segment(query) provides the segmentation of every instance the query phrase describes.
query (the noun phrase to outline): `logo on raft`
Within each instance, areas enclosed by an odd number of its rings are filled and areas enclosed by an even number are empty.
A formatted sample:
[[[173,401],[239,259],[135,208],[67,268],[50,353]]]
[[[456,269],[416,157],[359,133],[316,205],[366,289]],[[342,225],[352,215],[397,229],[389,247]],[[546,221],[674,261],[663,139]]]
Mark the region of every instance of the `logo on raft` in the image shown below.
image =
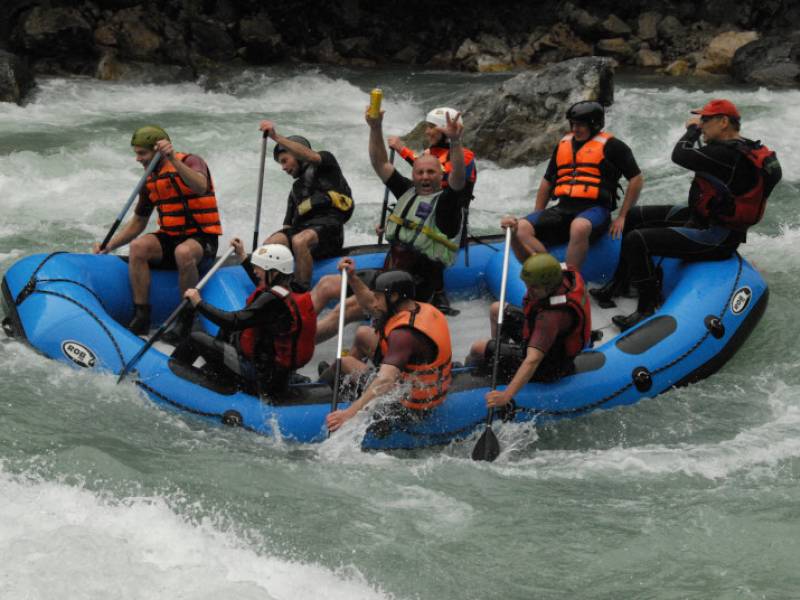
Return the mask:
[[[750,288],[745,286],[746,287],[741,288],[735,292],[732,298],[730,306],[733,314],[738,315],[744,311],[749,304],[753,294]]]
[[[67,340],[62,343],[61,348],[64,355],[73,362],[83,368],[90,368],[96,365],[96,358],[92,351],[84,345],[72,340]]]

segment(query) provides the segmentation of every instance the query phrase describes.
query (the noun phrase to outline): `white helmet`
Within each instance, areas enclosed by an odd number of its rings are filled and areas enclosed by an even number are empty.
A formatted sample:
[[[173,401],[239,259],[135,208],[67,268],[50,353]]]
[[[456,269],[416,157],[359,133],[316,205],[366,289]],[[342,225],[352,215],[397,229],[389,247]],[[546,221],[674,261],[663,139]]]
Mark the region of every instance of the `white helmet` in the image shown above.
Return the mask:
[[[286,246],[279,244],[266,244],[256,249],[251,256],[251,263],[255,266],[262,268],[266,271],[275,270],[288,275],[294,273],[294,261],[292,253]]]
[[[454,119],[456,115],[459,111],[455,109],[447,107],[438,107],[429,112],[426,117],[426,122],[427,122],[439,127],[445,127],[447,124],[446,119],[446,115],[449,115],[450,119]],[[458,120],[461,120],[460,115]]]

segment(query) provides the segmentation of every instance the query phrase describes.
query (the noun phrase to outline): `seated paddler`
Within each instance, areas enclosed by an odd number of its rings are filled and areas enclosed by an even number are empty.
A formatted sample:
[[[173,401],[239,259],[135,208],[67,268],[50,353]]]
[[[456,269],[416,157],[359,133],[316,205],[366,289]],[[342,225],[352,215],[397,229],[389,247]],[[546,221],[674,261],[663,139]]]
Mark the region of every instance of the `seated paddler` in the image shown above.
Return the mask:
[[[577,270],[561,263],[550,254],[540,253],[529,256],[524,260],[520,276],[527,288],[521,310],[507,305],[501,332],[496,331],[498,301],[491,306],[491,340],[484,340],[473,343],[466,361],[467,365],[482,368],[491,368],[498,337],[500,341],[499,381],[509,382],[505,389],[487,392],[486,399],[488,407],[500,407],[505,405],[530,381],[551,382],[574,373],[574,358],[591,343],[591,310],[583,279]]]
[[[356,274],[352,259],[344,258],[338,267],[347,269],[354,294],[362,309],[373,317],[373,326],[362,326],[357,329],[354,345],[348,356],[342,358],[341,372],[369,380],[367,387],[348,408],[331,412],[325,420],[330,431],[336,430],[377,397],[396,395],[397,399],[390,408],[393,415],[404,419],[423,419],[430,410],[444,402],[451,380],[451,339],[446,317],[433,305],[415,300],[415,287],[413,278],[409,273],[399,270],[387,270],[376,277],[372,291]],[[372,359],[374,370],[363,361]]]
[[[318,297],[300,282],[294,282],[294,260],[290,250],[282,244],[269,244],[261,246],[247,260],[241,240],[237,238],[231,242],[256,288],[248,297],[244,308],[233,311],[222,310],[203,300],[199,291],[194,288],[186,290],[185,295],[197,312],[220,327],[219,334],[214,337],[203,331],[193,331],[173,352],[173,358],[186,364],[192,364],[199,356],[206,360],[204,370],[212,376],[234,384],[251,393],[274,396],[285,390],[293,371],[307,364],[313,356],[317,314],[320,306],[314,302]]]
[[[151,268],[177,270],[179,290],[184,291],[198,283],[200,264],[213,260],[222,230],[215,189],[208,166],[200,156],[176,151],[167,133],[160,127],[151,125],[138,128],[132,136],[131,145],[136,159],[146,170],[159,152],[161,157],[142,189],[132,217],[103,249],[99,243],[93,245],[93,253],[106,254],[129,243],[129,274],[134,306],[134,315],[127,327],[137,335],[148,334],[151,322],[150,286]],[[187,334],[192,324],[191,315],[187,313],[162,338],[173,343]],[[143,234],[154,211],[158,213],[158,231]]]
[[[262,131],[276,142],[273,152],[274,159],[293,180],[281,229],[273,233],[264,243],[285,245],[292,250],[297,264],[295,280],[310,284],[314,260],[337,255],[344,242],[344,224],[351,218],[354,208],[351,189],[334,154],[324,150],[314,150],[307,138],[297,135],[284,136],[279,134],[273,121],[263,120],[260,127]]]

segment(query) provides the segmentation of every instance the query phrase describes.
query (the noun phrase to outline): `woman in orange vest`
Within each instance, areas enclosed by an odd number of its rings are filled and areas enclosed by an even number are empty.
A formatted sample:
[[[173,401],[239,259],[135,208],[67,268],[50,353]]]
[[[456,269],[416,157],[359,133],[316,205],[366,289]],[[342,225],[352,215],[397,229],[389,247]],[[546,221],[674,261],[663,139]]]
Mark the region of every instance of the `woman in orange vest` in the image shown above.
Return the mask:
[[[234,382],[252,393],[278,394],[285,390],[293,371],[307,364],[313,355],[317,312],[322,307],[317,298],[301,284],[293,281],[294,261],[290,250],[281,244],[268,244],[258,248],[243,264],[257,289],[247,298],[246,307],[237,311],[224,311],[204,302],[198,290],[191,288],[184,293],[198,313],[220,326],[220,335],[215,338],[203,331],[193,331],[173,352],[173,358],[189,366],[201,355],[215,377]],[[238,256],[244,258],[245,254],[241,239],[232,240]]]
[[[163,269],[177,269],[179,286],[182,292],[196,284],[199,278],[198,265],[206,259],[213,260],[217,252],[218,238],[222,231],[213,182],[208,167],[200,156],[176,152],[166,132],[158,126],[144,126],[134,132],[131,142],[137,161],[146,169],[158,151],[163,156],[149,177],[134,210],[134,215],[101,251],[99,243],[94,245],[94,252],[106,254],[130,242],[129,270],[135,313],[127,328],[139,335],[147,334],[150,327],[149,287],[151,266]],[[190,319],[181,319],[165,336],[165,341],[177,341],[186,335],[191,324]],[[153,210],[158,212],[159,230],[139,237],[146,228]]]
[[[330,431],[334,431],[357,413],[376,397],[391,392],[399,383],[406,386],[393,410],[393,418],[423,418],[433,408],[444,402],[451,380],[451,339],[446,317],[432,305],[414,300],[414,284],[412,276],[405,271],[391,270],[382,272],[375,280],[373,292],[357,277],[352,259],[346,258],[339,262],[339,269],[347,268],[351,286],[360,306],[374,317],[375,328],[363,326],[357,330],[355,344],[348,356],[342,359],[341,368],[343,373],[356,373],[366,376],[370,368],[360,360],[369,356],[378,367],[377,373],[364,391],[348,408],[331,412],[325,420]]]

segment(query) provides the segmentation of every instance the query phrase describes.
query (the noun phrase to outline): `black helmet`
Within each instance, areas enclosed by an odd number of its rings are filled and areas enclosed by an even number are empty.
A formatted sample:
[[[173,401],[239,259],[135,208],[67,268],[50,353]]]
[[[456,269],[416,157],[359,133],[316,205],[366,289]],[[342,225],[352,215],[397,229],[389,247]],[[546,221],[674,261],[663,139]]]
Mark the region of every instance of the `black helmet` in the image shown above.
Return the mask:
[[[374,282],[373,289],[375,292],[389,294],[393,292],[398,292],[400,299],[413,298],[415,294],[415,286],[413,278],[410,273],[400,270],[389,270],[381,273],[377,276]]]
[[[290,140],[298,143],[310,149],[311,149],[311,145],[309,141],[305,137],[297,135],[291,135],[286,138]],[[279,143],[275,145],[273,152],[273,157],[276,162],[278,162],[278,158],[281,153],[289,151],[287,150],[289,149]]]
[[[567,110],[566,117],[568,121],[583,123],[587,124],[592,131],[596,133],[603,129],[605,123],[604,118],[604,108],[599,102],[591,101],[582,101],[574,104]]]

